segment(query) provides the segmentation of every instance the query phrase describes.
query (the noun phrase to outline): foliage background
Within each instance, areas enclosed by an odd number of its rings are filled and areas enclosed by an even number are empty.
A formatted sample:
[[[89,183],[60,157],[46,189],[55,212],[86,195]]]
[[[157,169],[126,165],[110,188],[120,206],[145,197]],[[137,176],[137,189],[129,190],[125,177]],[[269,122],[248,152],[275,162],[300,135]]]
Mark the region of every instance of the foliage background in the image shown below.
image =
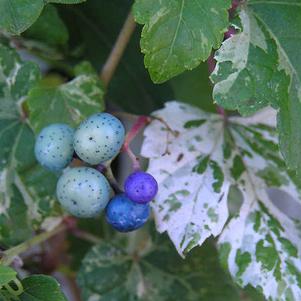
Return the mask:
[[[80,287],[82,300],[264,300],[263,293],[268,300],[300,300],[301,287],[299,218],[284,210],[285,216],[278,213],[278,207],[299,208],[296,202],[286,196],[287,206],[279,205],[265,210],[257,210],[255,216],[262,214],[260,231],[251,231],[257,227],[253,212],[245,224],[241,220],[240,205],[250,199],[252,194],[246,187],[248,167],[264,185],[264,189],[274,187],[292,193],[297,200],[300,178],[300,74],[300,49],[301,1],[256,0],[241,1],[236,13],[230,9],[230,22],[227,15],[232,3],[224,0],[205,1],[155,0],[99,0],[29,1],[4,0],[0,4],[0,113],[0,247],[5,251],[0,270],[0,292],[7,292],[6,283],[20,279],[25,291],[19,295],[21,300],[66,300],[56,281],[48,276],[29,276],[33,274],[47,274],[56,277],[62,284],[68,300],[80,300]],[[248,147],[236,140],[242,154],[226,158],[234,179],[228,196],[229,215],[221,227],[226,229],[230,221],[240,220],[234,229],[246,227],[240,247],[223,233],[222,240],[229,241],[236,255],[235,260],[225,250],[224,246],[211,237],[203,245],[192,250],[183,261],[168,238],[177,246],[178,232],[174,234],[156,208],[163,206],[172,216],[176,204],[161,193],[154,205],[157,227],[166,230],[169,236],[156,233],[152,222],[136,234],[124,235],[117,234],[105,224],[103,216],[95,220],[68,221],[68,227],[60,230],[58,234],[29,251],[25,241],[40,233],[49,233],[60,224],[64,215],[55,199],[55,185],[58,177],[38,167],[33,155],[34,136],[45,125],[55,122],[65,122],[75,126],[87,116],[96,111],[124,111],[131,114],[146,115],[163,108],[166,102],[175,99],[209,113],[215,113],[218,105],[228,110],[227,115],[250,115],[267,106],[277,109],[279,140],[273,129],[249,125],[247,117],[237,122],[245,126],[252,144],[249,151],[255,157],[263,157],[264,163],[254,166],[250,163],[245,170],[240,160],[248,159]],[[113,77],[108,86],[99,81],[98,75],[110,54],[124,21],[133,5],[137,25]],[[150,159],[150,170],[156,173],[155,150],[145,145],[156,145],[158,137],[163,141],[163,134],[149,127],[144,144],[144,156]],[[194,131],[203,131],[202,113],[194,108],[195,119],[186,121],[180,129],[191,136]],[[124,168],[126,159],[123,155],[112,167],[120,181],[130,170]],[[207,60],[213,48],[218,49],[216,56],[217,66],[210,77]],[[256,243],[262,247],[258,252],[250,251],[248,241],[258,233],[263,237]],[[193,160],[200,160],[197,170],[201,180],[203,176],[202,152],[193,155]],[[171,128],[179,126],[172,119],[184,120],[171,112],[165,116],[162,109],[163,119],[170,119]],[[260,274],[267,275],[271,281],[253,279],[252,274],[255,270]],[[175,195],[172,201],[184,204],[189,195]],[[217,179],[216,174],[205,168],[211,186]],[[223,42],[224,35],[229,25],[236,34]],[[217,158],[227,181],[225,159]],[[20,243],[24,264],[12,256],[20,254]],[[211,144],[210,135],[204,132],[205,145]],[[195,168],[182,174],[188,178],[195,172]],[[203,240],[195,239],[187,252]],[[180,150],[186,156],[191,151],[186,149],[188,144]],[[124,122],[129,127],[133,121],[125,117]],[[181,179],[175,172],[171,178],[177,180]],[[209,124],[212,115],[204,115]],[[225,138],[222,143],[223,147],[230,141]],[[285,162],[279,154],[279,143]],[[261,198],[260,189],[256,187],[255,191]],[[19,273],[7,268],[8,263]],[[262,116],[258,123],[267,121]],[[209,68],[214,67],[210,57]]]

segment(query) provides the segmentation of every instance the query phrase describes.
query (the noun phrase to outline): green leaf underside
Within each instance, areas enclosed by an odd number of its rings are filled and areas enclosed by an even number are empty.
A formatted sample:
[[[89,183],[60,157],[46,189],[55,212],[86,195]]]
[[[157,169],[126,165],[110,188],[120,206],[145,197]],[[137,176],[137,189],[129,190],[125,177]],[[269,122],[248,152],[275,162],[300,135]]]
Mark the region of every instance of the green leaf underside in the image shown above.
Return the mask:
[[[135,262],[131,254],[127,254],[124,250],[115,245],[104,242],[92,248],[87,254],[82,263],[81,269],[78,274],[78,283],[82,290],[82,296],[83,300],[142,300],[146,301],[156,300],[160,301],[167,300],[202,300],[206,301],[239,300],[238,292],[228,281],[227,277],[219,266],[217,261],[215,248],[208,244],[202,249],[197,251],[184,261],[180,258],[171,245],[162,239],[155,244],[150,251],[145,251]]]
[[[86,0],[55,0],[51,1],[37,0],[34,1],[30,0],[2,0],[0,3],[0,10],[2,13],[0,21],[0,28],[5,30],[11,34],[17,35],[21,33],[31,26],[38,18],[42,11],[44,7],[47,3],[72,4],[80,3]]]
[[[22,280],[22,283],[24,291],[20,296],[20,300],[23,301],[68,301],[64,295],[61,291],[60,287],[57,281],[53,278],[49,276],[41,275],[33,275]]]
[[[30,123],[37,134],[43,127],[52,123],[66,123],[75,127],[83,120],[90,115],[104,110],[104,103],[103,98],[104,94],[104,90],[98,78],[95,74],[84,73],[77,76],[76,78],[69,82],[55,87],[46,87],[42,84],[38,87],[32,89],[27,99],[27,103],[29,107],[30,115]]]
[[[239,285],[244,286],[251,285],[264,293],[267,299],[275,300],[299,300],[301,293],[299,274],[301,270],[300,254],[301,246],[297,243],[300,238],[300,231],[297,223],[280,212],[269,199],[266,189],[274,187],[287,193],[297,200],[301,198],[298,190],[286,169],[278,149],[278,140],[274,129],[268,125],[265,117],[249,119],[234,117],[229,119],[226,128],[222,118],[217,115],[204,113],[196,108],[177,102],[169,102],[164,109],[153,113],[162,119],[179,135],[173,135],[158,121],[153,122],[144,132],[145,137],[141,153],[150,160],[148,171],[156,178],[159,184],[159,193],[152,204],[158,232],[167,232],[180,254],[184,255],[194,247],[203,243],[208,237],[220,235],[219,243],[223,262]],[[236,185],[242,193],[242,205],[236,216],[228,216],[227,199],[230,185]],[[172,116],[179,116],[176,120]]]
[[[214,93],[214,99],[225,108],[238,110],[243,114],[250,114],[267,105],[271,105],[279,109],[278,118],[278,125],[280,149],[289,168],[296,171],[300,179],[301,161],[300,153],[301,143],[301,123],[299,122],[301,114],[301,59],[299,53],[301,45],[300,33],[301,21],[301,1],[278,1],[266,0],[268,1],[249,0],[247,5],[243,5],[239,13],[242,25],[242,32],[225,41],[216,56],[217,66],[212,76],[212,80],[215,84]]]
[[[55,6],[53,5],[47,5],[35,23],[26,31],[22,34],[27,38],[41,42],[43,42],[51,46],[56,47],[66,46],[69,37],[68,30],[64,23],[61,19],[59,15]]]
[[[223,40],[223,33],[227,30],[228,22],[228,14],[227,9],[230,7],[231,1],[219,0],[212,1],[194,0],[151,0],[136,0],[134,7],[134,14],[137,22],[144,25],[141,37],[141,47],[142,51],[145,55],[145,64],[154,82],[159,83],[163,82],[181,73],[186,70],[190,70],[198,66],[200,62],[206,60],[210,55],[212,48],[218,48]]]
[[[21,242],[30,236],[33,228],[36,224],[40,224],[44,218],[52,215],[54,200],[53,193],[55,176],[43,170],[36,163],[34,156],[34,134],[25,122],[21,118],[19,111],[20,103],[26,96],[30,88],[34,86],[39,78],[39,72],[37,67],[33,64],[28,62],[22,63],[14,51],[0,45],[0,154],[0,240],[2,244],[11,245]],[[41,188],[39,181],[43,181],[47,178],[48,188]]]

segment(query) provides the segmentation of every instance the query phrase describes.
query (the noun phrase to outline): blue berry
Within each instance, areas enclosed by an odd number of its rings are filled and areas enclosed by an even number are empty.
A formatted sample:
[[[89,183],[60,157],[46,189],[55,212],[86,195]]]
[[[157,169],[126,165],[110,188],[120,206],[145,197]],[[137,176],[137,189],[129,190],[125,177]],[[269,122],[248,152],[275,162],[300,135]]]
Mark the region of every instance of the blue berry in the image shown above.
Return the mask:
[[[147,203],[154,199],[154,198],[158,191],[158,186],[157,182],[153,176],[148,173],[140,171],[139,171],[132,173],[126,180],[124,185],[124,189],[127,196],[133,201],[139,203]]]
[[[143,226],[148,219],[150,214],[150,208],[148,204],[138,204],[132,201],[123,194],[121,194],[114,197],[109,203],[106,209],[106,219],[108,223],[112,225],[112,227],[121,232],[127,232],[135,230]]]
[[[120,150],[123,144],[125,135],[125,129],[121,122],[115,117],[107,113],[98,113],[91,116],[80,124],[79,128],[76,131],[74,137],[74,148],[78,156],[84,161],[92,165],[95,165],[112,159]]]
[[[96,216],[98,214],[104,209],[109,201],[110,195],[110,187],[106,178],[99,172],[93,168],[81,167],[71,168],[65,171],[58,180],[56,192],[57,192],[57,197],[60,203],[65,210],[74,216],[87,218]]]
[[[73,142],[74,130],[69,126],[65,124],[52,124],[42,129],[36,139],[35,146],[35,154],[36,158],[41,165],[50,170],[54,171],[58,171],[66,167],[71,161],[74,153]]]

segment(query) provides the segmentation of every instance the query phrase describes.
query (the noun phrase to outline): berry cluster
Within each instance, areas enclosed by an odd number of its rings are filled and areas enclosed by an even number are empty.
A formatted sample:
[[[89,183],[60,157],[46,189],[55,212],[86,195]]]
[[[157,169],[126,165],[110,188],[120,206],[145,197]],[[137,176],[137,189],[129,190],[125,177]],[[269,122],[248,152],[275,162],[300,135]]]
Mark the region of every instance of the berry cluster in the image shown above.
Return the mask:
[[[148,220],[150,212],[149,202],[155,197],[158,187],[156,180],[149,174],[141,171],[135,171],[125,180],[124,192],[115,196],[107,178],[94,167],[113,159],[120,151],[125,139],[125,130],[120,120],[108,113],[97,113],[84,120],[75,131],[69,126],[65,124],[52,124],[42,129],[36,140],[35,149],[35,155],[40,164],[51,171],[63,171],[58,181],[56,191],[59,202],[66,211],[77,217],[87,218],[97,216],[105,207],[106,221],[119,231],[126,232],[134,230],[142,226]],[[85,163],[85,166],[65,168],[72,162],[74,154]]]

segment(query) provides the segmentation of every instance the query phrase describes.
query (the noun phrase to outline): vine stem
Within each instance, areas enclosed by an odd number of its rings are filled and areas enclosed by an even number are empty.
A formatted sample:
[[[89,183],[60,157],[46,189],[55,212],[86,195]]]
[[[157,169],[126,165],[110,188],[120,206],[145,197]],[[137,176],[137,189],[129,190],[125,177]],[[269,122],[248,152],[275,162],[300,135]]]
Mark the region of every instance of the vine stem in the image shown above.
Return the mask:
[[[62,224],[58,226],[50,231],[45,232],[41,233],[22,243],[3,252],[2,255],[3,255],[0,261],[0,264],[6,265],[10,265],[13,261],[15,256],[17,256],[29,249],[47,240],[51,237],[55,235],[68,229],[68,227],[66,224],[62,223]]]
[[[100,243],[101,239],[98,237],[88,232],[75,228],[77,229],[72,230],[71,233],[74,236],[81,239],[91,243],[94,244],[96,244]]]
[[[151,121],[151,118],[147,116],[139,116],[138,118],[126,136],[125,141],[123,145],[122,151],[126,152],[130,158],[132,162],[133,171],[141,169],[139,159],[132,151],[130,147],[130,144],[134,139],[143,127]]]
[[[133,15],[132,15],[131,11],[130,11],[120,32],[109,56],[106,62],[101,71],[100,76],[100,77],[103,82],[105,86],[107,86],[112,78],[121,58],[128,43],[134,31],[136,26]]]

